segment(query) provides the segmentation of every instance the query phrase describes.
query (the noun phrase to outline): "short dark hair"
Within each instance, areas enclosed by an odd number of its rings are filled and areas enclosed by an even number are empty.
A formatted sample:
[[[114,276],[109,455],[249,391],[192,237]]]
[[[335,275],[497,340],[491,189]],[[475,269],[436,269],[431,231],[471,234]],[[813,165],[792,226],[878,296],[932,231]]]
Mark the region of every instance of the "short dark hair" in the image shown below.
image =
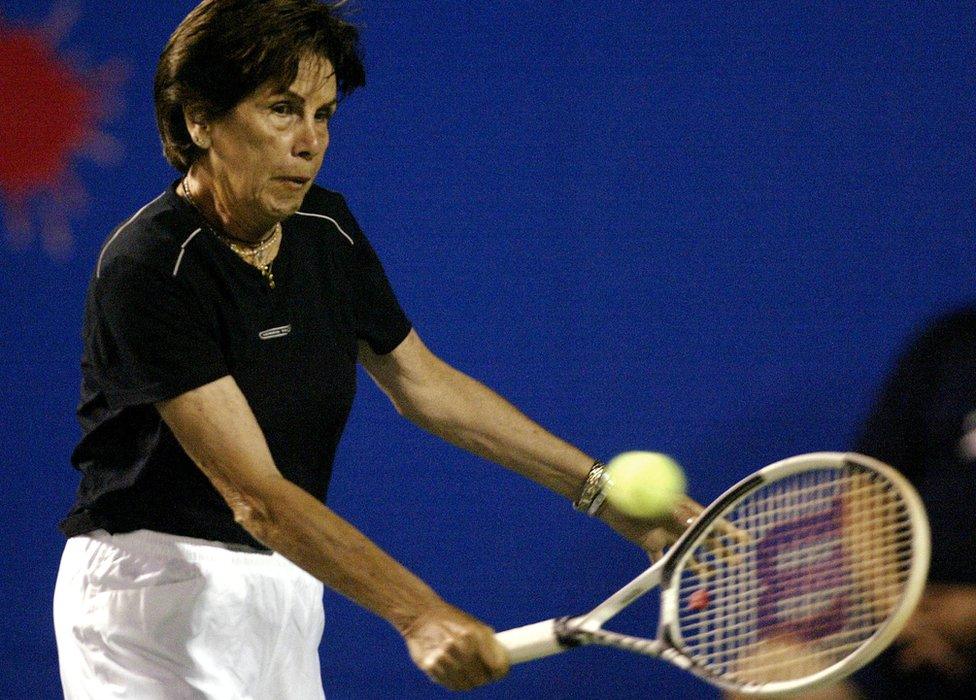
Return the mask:
[[[325,4],[317,0],[203,0],[179,25],[165,47],[158,63],[154,84],[156,117],[165,157],[179,172],[186,172],[202,152],[191,140],[184,118],[184,109],[209,121],[227,114],[242,100],[266,83],[271,82],[283,90],[295,80],[302,58],[310,55],[328,58],[336,73],[339,96],[344,97],[365,83],[365,73],[358,45],[359,33],[357,28],[338,16],[337,7],[344,3]]]

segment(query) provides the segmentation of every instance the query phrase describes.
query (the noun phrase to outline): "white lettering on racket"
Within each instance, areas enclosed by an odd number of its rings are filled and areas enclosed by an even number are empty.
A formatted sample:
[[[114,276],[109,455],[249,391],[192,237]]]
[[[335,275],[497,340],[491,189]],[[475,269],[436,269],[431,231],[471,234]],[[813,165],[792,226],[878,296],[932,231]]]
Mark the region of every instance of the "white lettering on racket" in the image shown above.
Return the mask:
[[[780,524],[770,529],[757,544],[757,576],[761,587],[758,602],[758,633],[765,638],[787,635],[809,642],[840,631],[846,625],[848,605],[847,593],[851,576],[842,541],[842,507],[840,499],[835,499],[827,510]]]

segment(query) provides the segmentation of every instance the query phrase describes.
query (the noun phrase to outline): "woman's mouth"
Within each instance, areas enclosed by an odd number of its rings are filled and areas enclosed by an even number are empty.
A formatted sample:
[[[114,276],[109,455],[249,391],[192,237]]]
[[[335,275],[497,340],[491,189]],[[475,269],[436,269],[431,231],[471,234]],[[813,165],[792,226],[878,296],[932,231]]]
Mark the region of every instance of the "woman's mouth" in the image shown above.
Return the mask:
[[[304,188],[311,178],[296,176],[283,176],[275,179],[283,183],[291,189],[298,190]]]

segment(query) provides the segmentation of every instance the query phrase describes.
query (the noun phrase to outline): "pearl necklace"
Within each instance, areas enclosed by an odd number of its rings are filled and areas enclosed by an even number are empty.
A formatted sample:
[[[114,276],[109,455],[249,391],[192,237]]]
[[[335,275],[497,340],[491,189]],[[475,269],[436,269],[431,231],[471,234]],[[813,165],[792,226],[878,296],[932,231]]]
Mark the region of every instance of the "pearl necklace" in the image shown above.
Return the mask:
[[[209,220],[194,200],[190,192],[185,177],[182,181],[182,189],[184,197],[203,219],[209,231],[225,244],[245,262],[257,268],[271,289],[275,289],[275,281],[272,266],[274,259],[266,260],[266,253],[282,235],[282,227],[280,222],[276,223],[272,231],[267,237],[255,244],[247,243],[219,231],[210,224]]]

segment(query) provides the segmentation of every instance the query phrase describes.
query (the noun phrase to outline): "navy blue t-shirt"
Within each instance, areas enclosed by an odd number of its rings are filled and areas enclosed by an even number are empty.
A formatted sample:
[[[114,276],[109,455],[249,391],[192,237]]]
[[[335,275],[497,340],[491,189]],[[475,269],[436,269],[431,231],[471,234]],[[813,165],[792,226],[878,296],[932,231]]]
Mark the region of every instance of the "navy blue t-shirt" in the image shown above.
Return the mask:
[[[899,469],[917,488],[928,512],[933,542],[930,581],[976,584],[976,309],[964,309],[936,320],[911,343],[885,386],[855,446],[858,451],[877,457]]]
[[[264,433],[276,465],[285,477],[324,502],[335,452],[355,394],[358,341],[365,341],[379,355],[392,351],[409,334],[410,324],[393,293],[379,261],[339,194],[313,186],[296,214],[284,221],[279,252],[273,264],[275,287],[271,288],[258,270],[242,260],[212,233],[198,213],[177,194],[175,184],[114,231],[101,251],[86,299],[81,399],[77,412],[83,433],[71,461],[82,474],[77,501],[60,527],[69,536],[102,528],[114,533],[143,529],[264,548],[234,521],[231,510],[168,429],[153,405],[230,374],[236,380]]]

